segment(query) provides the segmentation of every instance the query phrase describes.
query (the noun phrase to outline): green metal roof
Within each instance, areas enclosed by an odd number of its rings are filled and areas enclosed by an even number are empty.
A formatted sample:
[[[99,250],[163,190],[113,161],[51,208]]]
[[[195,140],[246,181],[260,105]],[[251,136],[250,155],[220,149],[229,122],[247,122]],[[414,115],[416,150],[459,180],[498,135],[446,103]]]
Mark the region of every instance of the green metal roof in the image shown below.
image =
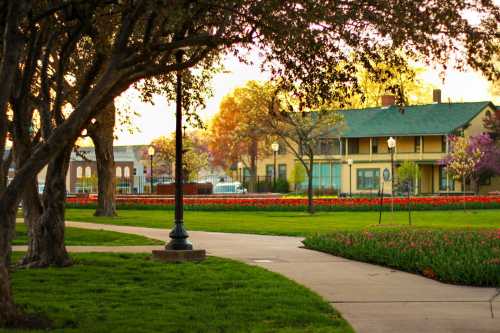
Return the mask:
[[[491,102],[470,102],[468,103],[445,103],[409,106],[404,107],[404,113],[400,112],[400,108],[397,106],[370,108],[366,109],[342,110],[340,111],[343,116],[346,123],[346,127],[341,135],[342,137],[359,138],[364,137],[387,136],[441,135],[448,134],[467,125],[473,118],[488,106],[495,107]]]

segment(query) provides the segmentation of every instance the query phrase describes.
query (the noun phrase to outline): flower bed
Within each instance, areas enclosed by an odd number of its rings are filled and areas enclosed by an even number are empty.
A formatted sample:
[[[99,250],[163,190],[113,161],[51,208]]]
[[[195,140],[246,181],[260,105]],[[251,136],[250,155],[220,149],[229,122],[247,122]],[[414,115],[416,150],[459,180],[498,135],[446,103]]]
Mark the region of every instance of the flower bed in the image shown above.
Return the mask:
[[[337,232],[331,234],[310,236],[304,240],[305,247],[360,261],[378,264],[414,273],[421,274],[427,277],[450,283],[480,286],[500,286],[500,230],[455,230],[451,231],[406,229],[402,230]]]
[[[306,209],[308,199],[302,198],[246,198],[242,197],[224,198],[208,198],[184,198],[185,210],[224,211],[302,211]],[[435,197],[393,198],[394,210],[407,210],[410,203],[412,210],[432,210],[463,209],[464,196]],[[317,211],[375,211],[380,209],[380,198],[332,198],[322,199],[314,199],[315,206]],[[174,209],[174,198],[168,197],[122,196],[117,198],[117,205],[119,209]],[[467,209],[500,209],[500,196],[465,196]],[[95,207],[97,199],[96,195],[82,198],[76,197],[67,198],[67,206],[71,208]],[[382,210],[391,210],[392,198],[384,198],[382,205]]]

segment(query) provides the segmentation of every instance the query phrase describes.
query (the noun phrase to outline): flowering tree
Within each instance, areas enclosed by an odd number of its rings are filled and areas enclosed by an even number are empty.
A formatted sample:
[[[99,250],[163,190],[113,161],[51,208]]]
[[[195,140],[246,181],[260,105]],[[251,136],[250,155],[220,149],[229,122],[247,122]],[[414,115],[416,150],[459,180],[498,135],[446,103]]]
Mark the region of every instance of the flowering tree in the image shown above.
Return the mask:
[[[444,163],[449,173],[450,172],[454,179],[462,181],[462,186],[464,197],[464,211],[465,209],[465,194],[466,178],[472,176],[483,155],[483,153],[479,147],[471,147],[469,139],[468,137],[450,136],[449,140],[451,144],[452,150],[445,158]]]
[[[500,175],[500,149],[490,135],[485,133],[470,137],[470,142],[467,148],[467,152],[471,154],[475,151],[481,151],[482,156],[474,168],[472,175],[476,188],[477,193],[479,190],[479,184],[486,179],[496,175]]]

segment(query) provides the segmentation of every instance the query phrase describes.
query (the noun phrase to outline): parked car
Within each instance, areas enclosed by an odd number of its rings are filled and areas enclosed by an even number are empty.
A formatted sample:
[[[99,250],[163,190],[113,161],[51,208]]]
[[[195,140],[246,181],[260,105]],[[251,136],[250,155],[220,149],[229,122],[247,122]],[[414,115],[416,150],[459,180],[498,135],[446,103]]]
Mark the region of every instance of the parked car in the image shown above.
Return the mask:
[[[247,193],[247,189],[243,187],[241,183],[239,182],[223,182],[216,184],[213,193],[216,194],[242,194]]]

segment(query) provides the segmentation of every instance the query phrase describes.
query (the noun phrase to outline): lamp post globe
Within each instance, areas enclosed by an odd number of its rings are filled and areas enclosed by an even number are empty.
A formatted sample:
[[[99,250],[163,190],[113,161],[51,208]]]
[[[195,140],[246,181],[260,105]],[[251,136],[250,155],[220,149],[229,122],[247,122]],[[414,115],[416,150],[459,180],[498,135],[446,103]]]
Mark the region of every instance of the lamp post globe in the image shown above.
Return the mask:
[[[148,154],[150,158],[150,194],[154,193],[153,192],[153,158],[155,153],[155,149],[153,146],[149,146],[148,150]]]

